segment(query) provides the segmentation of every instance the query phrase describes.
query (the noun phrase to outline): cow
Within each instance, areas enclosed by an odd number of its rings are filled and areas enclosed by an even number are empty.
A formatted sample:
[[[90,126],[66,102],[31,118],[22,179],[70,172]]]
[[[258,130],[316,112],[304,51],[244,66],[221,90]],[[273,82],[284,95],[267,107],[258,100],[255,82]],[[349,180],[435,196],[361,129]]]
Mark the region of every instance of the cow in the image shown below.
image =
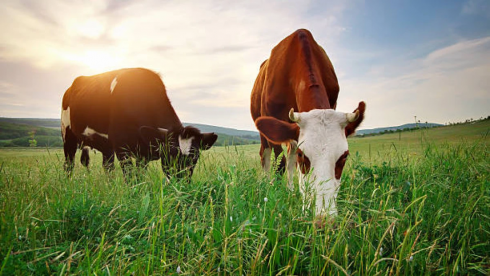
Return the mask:
[[[337,212],[335,201],[340,183],[342,171],[349,153],[348,149],[347,136],[351,135],[364,119],[365,103],[361,101],[352,114],[335,111],[339,90],[339,84],[332,64],[323,48],[317,44],[310,32],[305,29],[299,29],[284,39],[272,49],[270,57],[262,63],[251,93],[251,114],[255,124],[260,133],[261,142],[260,153],[262,166],[266,172],[270,171],[272,150],[277,158],[282,156],[278,166],[280,172],[287,171],[288,188],[294,190],[293,175],[296,166],[298,168],[300,181],[300,191],[306,195],[306,182],[316,195],[316,214],[321,217],[327,215],[335,216]],[[282,144],[286,144],[288,148],[287,161],[282,151]]]
[[[74,166],[74,158],[77,148],[82,148],[81,163],[88,168],[89,161],[89,149],[93,148],[101,152],[103,157],[103,166],[106,171],[114,170],[114,155],[117,156],[126,178],[132,169],[132,158],[136,158],[136,164],[141,167],[146,167],[149,161],[161,159],[162,169],[167,177],[174,176],[178,178],[191,177],[200,154],[200,150],[207,150],[217,141],[217,135],[213,133],[202,133],[197,129],[191,126],[184,127],[173,108],[167,95],[165,87],[159,75],[151,70],[140,68],[126,68],[95,75],[77,77],[66,91],[62,100],[61,125],[62,138],[64,144],[65,168],[70,174]]]

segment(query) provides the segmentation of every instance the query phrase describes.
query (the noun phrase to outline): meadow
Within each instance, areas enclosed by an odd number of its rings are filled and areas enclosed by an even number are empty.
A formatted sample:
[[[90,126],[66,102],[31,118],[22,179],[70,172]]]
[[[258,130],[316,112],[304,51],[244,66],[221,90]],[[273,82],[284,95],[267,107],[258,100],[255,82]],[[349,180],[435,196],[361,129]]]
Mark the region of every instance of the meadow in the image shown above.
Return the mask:
[[[131,183],[126,183],[117,163],[115,172],[106,173],[102,170],[100,153],[91,153],[92,163],[88,171],[77,161],[73,176],[68,178],[63,170],[63,153],[61,149],[0,149],[0,275],[79,275],[383,275],[490,275],[490,183],[489,140],[490,120],[472,124],[349,139],[350,156],[342,177],[342,184],[337,198],[339,214],[322,228],[316,228],[313,211],[302,208],[302,197],[297,188],[293,193],[286,188],[285,177],[261,172],[257,145],[215,147],[203,153],[191,182],[165,179],[158,163],[154,162]]]

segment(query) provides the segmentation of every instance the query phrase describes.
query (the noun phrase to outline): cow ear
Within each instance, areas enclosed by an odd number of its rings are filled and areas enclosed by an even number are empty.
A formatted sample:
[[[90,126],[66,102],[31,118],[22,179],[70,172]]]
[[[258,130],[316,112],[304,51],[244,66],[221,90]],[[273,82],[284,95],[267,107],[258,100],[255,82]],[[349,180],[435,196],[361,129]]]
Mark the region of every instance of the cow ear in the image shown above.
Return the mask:
[[[255,122],[257,128],[260,132],[269,141],[276,144],[286,143],[292,140],[297,141],[299,136],[299,126],[295,123],[291,123],[276,119],[273,117],[266,116],[262,117],[259,117]]]
[[[364,119],[364,114],[366,107],[366,106],[365,102],[361,101],[356,109],[353,113],[359,112],[358,113],[358,117],[355,121],[348,123],[345,129],[345,131],[346,137],[352,135]]]
[[[218,137],[219,136],[214,133],[203,133],[202,135],[201,144],[200,146],[201,150],[207,150],[211,148],[216,141]]]
[[[166,139],[168,134],[169,133],[167,129],[150,127],[146,126],[142,126],[141,128],[140,126],[139,132],[140,136],[145,143],[149,145],[154,145],[163,143]]]

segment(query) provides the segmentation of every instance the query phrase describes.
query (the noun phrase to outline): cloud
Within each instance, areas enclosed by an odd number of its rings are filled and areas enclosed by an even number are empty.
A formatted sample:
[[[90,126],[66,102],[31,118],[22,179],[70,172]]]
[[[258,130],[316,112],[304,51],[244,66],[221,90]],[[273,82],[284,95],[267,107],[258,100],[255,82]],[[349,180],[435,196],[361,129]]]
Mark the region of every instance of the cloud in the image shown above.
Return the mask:
[[[35,1],[5,1],[0,11],[2,26],[10,26],[2,29],[2,57],[11,60],[26,60],[45,69],[66,62],[80,62],[75,56],[83,56],[84,50],[101,51],[105,53],[126,56],[121,61],[134,60],[138,62],[150,60],[146,54],[148,50],[176,54],[207,54],[238,53],[252,49],[259,49],[262,56],[266,57],[271,48],[287,35],[299,27],[324,28],[322,34],[342,27],[336,25],[334,13],[339,11],[340,1],[330,6],[331,12],[319,14],[304,22],[310,7],[317,3],[290,1],[283,2],[267,1],[257,1],[237,2],[204,0],[199,2],[171,1],[94,1],[87,4],[85,1],[50,1],[41,5]],[[36,49],[32,49],[32,44],[36,45]],[[161,60],[164,56],[156,59]],[[12,22],[16,24],[6,24]]]
[[[488,53],[490,46],[490,37],[484,37],[478,39],[463,41],[432,52],[425,58],[424,63],[428,66],[437,67],[443,70],[448,70],[474,66],[474,64],[481,63],[489,60],[488,56],[485,57],[484,53]]]
[[[346,37],[363,37],[358,26],[349,26],[346,19],[365,7],[360,0],[302,1],[233,1],[217,0],[183,1],[136,0],[64,1],[4,0],[0,8],[0,116],[21,117],[58,117],[62,95],[76,76],[93,74],[124,67],[145,67],[160,73],[172,104],[183,121],[218,125],[246,129],[255,129],[249,113],[250,93],[261,63],[269,56],[271,49],[285,37],[298,28],[310,29],[318,43],[324,47],[335,66],[341,87],[338,110],[352,111],[360,100],[366,100],[368,108],[364,127],[384,126],[410,122],[414,115],[432,121],[444,122],[448,120],[462,119],[482,113],[488,105],[488,68],[490,53],[490,38],[485,36],[470,40],[454,41],[446,47],[435,48],[431,41],[421,41],[416,49],[392,48],[392,44],[373,40],[367,45],[353,45],[344,43]],[[488,1],[470,0],[461,5],[461,12],[468,18],[488,12]],[[433,38],[444,43],[454,38]]]
[[[470,15],[483,15],[489,18],[490,18],[490,1],[486,0],[467,0],[463,5],[462,12],[463,14]]]
[[[452,121],[459,121],[470,117],[477,118],[488,115],[490,81],[487,76],[490,71],[490,37],[463,41],[432,51],[422,58],[417,60],[408,60],[404,62],[386,63],[380,65],[381,69],[374,68],[366,78],[347,81],[344,86],[347,94],[351,91],[362,91],[367,101],[367,118],[362,127],[366,128],[395,125],[404,117],[404,122],[411,122],[415,116],[424,121],[444,123]],[[355,99],[347,98],[347,102],[351,105],[355,103]],[[391,72],[396,72],[395,76]]]
[[[51,101],[57,107],[62,94],[77,75],[88,75],[123,67],[147,67],[160,73],[168,91],[169,96],[178,113],[187,114],[186,119],[208,123],[220,124],[224,114],[231,112],[248,114],[250,92],[262,61],[268,58],[271,49],[281,40],[295,30],[302,27],[309,28],[320,41],[328,40],[332,47],[333,37],[343,31],[338,19],[348,2],[335,0],[326,2],[308,1],[254,1],[233,2],[221,0],[183,1],[158,1],[154,0],[140,1],[46,1],[42,3],[33,0],[15,1],[5,0],[0,10],[0,68],[15,64],[47,77],[43,79],[38,76],[32,78],[32,85],[22,85],[19,96],[29,109],[33,104],[30,100],[39,97],[40,90],[48,90],[56,95],[43,98],[48,99],[47,106],[52,106]],[[229,126],[237,126],[254,130],[253,123],[247,116]],[[3,109],[0,115],[23,116],[19,109],[10,113]],[[40,107],[39,114],[54,114],[49,108]],[[201,113],[205,105],[212,105],[208,113]],[[59,80],[56,85],[51,83],[52,78],[64,80],[62,86]],[[70,68],[71,74],[65,74],[61,68]],[[318,6],[330,7],[319,12]],[[0,81],[9,81],[6,75]]]

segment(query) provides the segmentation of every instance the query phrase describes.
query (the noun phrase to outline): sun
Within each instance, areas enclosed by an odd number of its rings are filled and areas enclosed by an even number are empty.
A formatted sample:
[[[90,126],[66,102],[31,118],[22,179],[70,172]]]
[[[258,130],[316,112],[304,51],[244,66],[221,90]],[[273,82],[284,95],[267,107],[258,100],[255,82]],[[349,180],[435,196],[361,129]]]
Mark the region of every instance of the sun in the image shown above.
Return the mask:
[[[119,59],[111,53],[107,51],[101,50],[86,50],[79,58],[79,62],[81,63],[90,69],[95,71],[102,72],[110,69],[114,69],[117,65],[119,63]]]

